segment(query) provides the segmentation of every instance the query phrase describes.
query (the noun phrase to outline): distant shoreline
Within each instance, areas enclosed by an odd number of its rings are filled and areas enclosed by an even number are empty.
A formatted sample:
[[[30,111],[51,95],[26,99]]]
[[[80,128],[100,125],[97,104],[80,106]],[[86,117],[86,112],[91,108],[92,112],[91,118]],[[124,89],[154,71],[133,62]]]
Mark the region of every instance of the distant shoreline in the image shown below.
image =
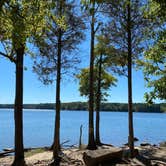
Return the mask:
[[[24,111],[39,112],[53,112],[56,110],[54,109],[41,109],[37,108],[39,109],[24,108]],[[103,112],[107,113],[105,112],[110,113],[108,112],[112,113],[110,112],[115,113],[127,113],[127,111],[109,111],[103,110],[105,111],[101,110],[101,112]],[[88,110],[61,110],[63,113],[63,111],[70,112],[79,112],[80,111],[84,112],[88,112]],[[166,112],[151,112],[145,111],[147,112],[133,112],[136,113],[146,113],[153,114],[151,113],[160,114],[165,114]],[[14,109],[12,108],[0,108],[0,113],[2,109],[7,110],[14,111]]]
[[[166,111],[166,103],[155,104],[149,105],[145,103],[134,103],[133,106],[133,111],[136,112],[141,112],[158,113],[165,113]],[[102,103],[101,106],[101,111],[106,112],[127,112],[128,110],[128,104],[126,103]],[[86,111],[88,110],[88,106],[87,102],[70,102],[66,103],[62,103],[61,105],[61,109],[63,110],[70,111]],[[54,110],[55,108],[55,103],[42,103],[38,104],[24,104],[23,107],[25,109],[36,109],[45,110],[43,109]],[[14,107],[14,105],[12,104],[0,104],[0,109],[13,109]]]

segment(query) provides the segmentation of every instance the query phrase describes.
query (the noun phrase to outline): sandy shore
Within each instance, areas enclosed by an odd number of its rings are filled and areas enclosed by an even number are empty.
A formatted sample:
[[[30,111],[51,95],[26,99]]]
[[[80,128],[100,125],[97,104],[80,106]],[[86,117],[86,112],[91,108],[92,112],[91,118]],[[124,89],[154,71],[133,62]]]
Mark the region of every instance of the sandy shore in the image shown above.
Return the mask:
[[[152,165],[161,166],[166,166],[166,147],[146,146],[144,147],[137,147],[137,148],[139,151],[140,156],[143,156],[151,160]],[[83,161],[83,153],[87,150],[80,150],[77,148],[71,148],[69,149],[63,149],[62,154],[63,158],[61,164],[61,166],[85,166],[84,162]],[[32,165],[39,166],[48,166],[52,159],[52,152],[50,151],[43,151],[45,152],[38,153],[31,156],[25,158],[28,166],[34,166]],[[117,166],[130,166],[135,165],[140,166],[138,165],[146,166],[146,164],[137,158],[135,158],[131,160],[124,160],[124,164],[123,162],[115,164]],[[0,158],[0,166],[10,166],[13,160],[13,156],[7,156]],[[105,147],[103,148],[108,148],[109,150],[109,147]]]
[[[83,154],[86,150],[80,150],[77,148],[73,148],[69,149],[63,149],[62,153],[63,159],[61,163],[62,166],[72,165],[72,166],[76,165],[79,166],[85,165],[82,158]],[[43,166],[50,165],[48,164],[52,161],[52,157],[53,155],[51,151],[47,151],[39,153],[38,153],[26,158],[25,157],[26,163],[29,166],[37,165],[35,166]],[[5,156],[1,158],[0,159],[0,166],[10,166],[12,164],[14,157],[12,156]]]

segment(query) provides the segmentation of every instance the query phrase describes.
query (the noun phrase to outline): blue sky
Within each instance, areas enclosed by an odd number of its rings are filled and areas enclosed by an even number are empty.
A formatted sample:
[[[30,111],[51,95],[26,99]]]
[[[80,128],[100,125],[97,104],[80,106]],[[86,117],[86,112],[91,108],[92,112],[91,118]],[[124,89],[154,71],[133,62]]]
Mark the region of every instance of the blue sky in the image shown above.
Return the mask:
[[[32,72],[32,65],[33,63],[30,57],[26,56],[25,57],[25,66],[29,69],[25,71],[24,72],[24,103],[46,103],[55,102],[55,82],[51,85],[47,86],[42,84],[38,79],[35,73]],[[15,92],[15,68],[14,64],[7,60],[7,59],[0,57],[0,76],[1,74],[0,81],[1,84],[0,89],[0,103],[12,103],[14,102]],[[61,90],[61,102],[81,101],[85,101],[88,100],[84,97],[81,97],[78,90],[78,81],[74,78],[69,77],[71,78],[67,79],[62,80]],[[125,77],[118,77],[118,80],[117,87],[114,87],[109,91],[110,97],[108,97],[108,102],[127,102],[127,78]],[[144,98],[143,97],[144,93],[147,89],[145,87],[145,83],[143,77],[143,75],[141,71],[133,71],[133,102],[144,102]],[[82,61],[81,66],[82,67],[87,67],[89,63],[89,44],[86,40],[80,47],[80,53]]]
[[[25,59],[25,66],[29,69],[26,71],[24,71],[24,103],[46,103],[55,102],[55,82],[51,85],[47,86],[43,85],[38,79],[35,73],[32,72],[32,65],[33,63],[30,57],[26,56]],[[1,83],[0,90],[0,104],[5,103],[14,103],[15,93],[15,66],[11,62],[4,58],[3,59],[0,55],[0,85]],[[65,79],[62,81],[61,88],[61,101],[63,102],[80,101],[87,101],[86,97],[81,97],[78,90],[79,86],[78,87],[78,82],[75,78],[71,78],[69,79]],[[127,78],[125,77],[118,77],[118,81],[117,86],[112,88],[109,92],[110,96],[108,98],[108,102],[123,102],[127,103],[128,100],[127,95],[128,97],[127,90]],[[141,71],[133,71],[133,102],[144,102],[144,98],[143,98],[145,91],[147,91],[143,77],[143,75]],[[90,42],[89,37],[87,34],[87,39],[80,45],[79,56],[81,57],[82,61],[83,62],[79,65],[83,68],[84,67],[88,67],[89,61],[89,46]],[[1,46],[0,49],[1,51]]]
[[[55,102],[55,82],[51,85],[47,86],[42,84],[38,79],[36,74],[32,72],[32,68],[33,62],[29,56],[25,56],[24,63],[27,69],[24,73],[24,103],[51,103]],[[0,85],[1,83],[0,90],[0,104],[14,103],[15,93],[15,65],[6,59],[0,56]],[[69,77],[67,79],[65,75],[65,79],[62,80],[61,89],[61,102],[83,101],[87,101],[87,98],[80,96],[78,88],[79,88],[78,82],[75,78]],[[128,102],[127,79],[126,77],[117,77],[118,82],[116,87],[112,87],[109,91],[110,96],[108,98],[108,102],[121,102],[126,103]],[[144,97],[144,93],[149,90],[145,86],[145,82],[143,78],[143,74],[142,71],[137,71],[133,70],[133,102],[145,102]],[[79,67],[83,68],[88,67],[89,63],[89,57],[90,47],[89,49],[90,42],[89,35],[86,34],[87,36],[85,41],[79,46],[78,55],[82,61]],[[31,49],[35,50],[34,47],[31,46]],[[0,51],[3,51],[1,46]],[[156,102],[160,102],[158,99]]]

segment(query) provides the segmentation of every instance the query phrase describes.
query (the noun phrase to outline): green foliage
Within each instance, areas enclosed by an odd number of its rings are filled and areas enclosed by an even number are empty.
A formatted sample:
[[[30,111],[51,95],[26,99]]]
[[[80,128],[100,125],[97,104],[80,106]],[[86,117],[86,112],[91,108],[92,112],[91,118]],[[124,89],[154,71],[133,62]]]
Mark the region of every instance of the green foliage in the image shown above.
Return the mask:
[[[65,17],[59,18],[55,16],[53,16],[51,12],[53,7],[54,5],[55,7],[55,2],[48,1],[42,0],[29,1],[25,0],[5,0],[0,3],[1,7],[0,14],[0,22],[1,26],[0,33],[1,47],[2,45],[5,51],[5,52],[1,53],[2,56],[6,57],[14,63],[16,58],[15,54],[16,54],[15,50],[21,47],[23,48],[24,46],[25,53],[32,55],[34,55],[34,53],[26,48],[27,44],[28,43],[32,43],[43,35],[45,31],[49,31],[50,27],[49,26],[49,17],[53,17],[57,22],[58,26],[63,28],[64,30],[66,27]]]
[[[32,39],[32,37],[41,35],[43,31],[43,28],[46,28],[46,16],[48,15],[50,7],[51,4],[43,0],[30,1],[24,0],[18,1],[20,0],[11,0],[10,2],[6,2],[2,7],[2,11],[0,14],[0,20],[1,28],[0,32],[1,36],[1,41],[11,41],[12,43],[11,47],[13,47],[9,49],[16,49],[23,45],[25,45],[27,41],[27,39]]]
[[[158,20],[158,24],[157,28],[153,31],[151,32],[151,36],[152,38],[150,39],[152,44],[149,46],[144,55],[144,59],[140,62],[139,61],[139,65],[142,65],[144,69],[144,74],[146,82],[147,87],[152,91],[145,93],[145,98],[148,103],[153,103],[153,100],[156,99],[166,100],[166,93],[165,95],[166,87],[166,44],[165,46],[166,40],[166,34],[165,21],[166,15],[165,10],[162,6],[166,6],[166,2],[161,0],[157,1],[153,0],[149,2],[149,11],[145,14],[147,14],[147,17],[154,18],[153,21],[156,21],[156,17]]]
[[[166,5],[166,1],[164,0],[149,0],[148,7],[149,5],[148,10],[146,13],[147,16],[149,17],[149,16],[154,19],[159,19],[163,21],[165,21],[166,15],[166,10],[165,12]]]
[[[111,38],[109,33],[105,32],[106,31],[101,31],[101,34],[100,34],[96,36],[97,42],[97,44],[95,46],[95,60],[97,64],[99,60],[101,55],[102,55],[102,64],[105,69],[113,73],[119,74],[120,75],[124,75],[124,71],[123,70],[127,63],[127,53],[125,52],[123,52],[119,49],[113,46]]]
[[[96,33],[99,28],[101,24],[101,22],[102,22],[104,21],[100,19],[102,18],[100,18],[102,14],[101,11],[104,1],[100,0],[81,0],[80,5],[81,3],[81,8],[84,14],[85,17],[86,15],[85,19],[86,19],[90,16],[92,17],[89,22],[91,23],[89,24],[94,24],[94,33]]]
[[[116,56],[114,59],[118,66],[114,69],[119,73],[127,76],[127,68],[128,38],[128,21],[127,8],[128,0],[118,0],[116,1],[111,1],[106,3],[105,7],[104,7],[107,12],[108,10],[107,14],[109,19],[107,25],[104,29],[105,32],[110,40],[113,47],[117,49],[117,54],[114,55]],[[133,65],[136,64],[136,60],[142,55],[143,51],[145,48],[144,40],[145,36],[145,33],[148,33],[151,26],[150,20],[148,18],[144,17],[144,3],[146,2],[135,0],[131,0],[130,3],[131,12],[130,14],[131,18],[130,22],[131,38],[131,45],[132,61]]]
[[[111,46],[110,42],[111,44],[111,42],[109,38],[107,38],[109,37],[103,34],[99,35],[96,36],[97,42],[97,43],[95,47],[95,55],[102,55],[100,54],[104,55],[108,55],[109,56],[112,52],[113,54],[114,49],[113,51],[113,46]]]
[[[162,100],[166,100],[166,93],[165,95],[166,87],[166,51],[158,47],[160,47],[159,44],[163,45],[164,44],[158,43],[155,45],[146,52],[144,62],[142,62],[142,64],[144,67],[144,71],[145,79],[147,83],[147,87],[150,88],[151,88],[151,92],[145,94],[146,101],[150,103],[152,103],[153,99],[154,99],[158,98]]]
[[[62,68],[61,71],[62,75],[63,73],[67,74],[75,72],[77,65],[80,61],[78,56],[76,53],[78,49],[78,45],[81,43],[84,38],[84,35],[85,25],[76,5],[74,1],[65,1],[65,3],[62,7],[63,19],[64,17],[65,21],[66,27],[59,25],[59,22],[55,19],[53,18],[60,18],[62,17],[58,15],[59,11],[59,8],[55,6],[52,10],[52,15],[48,18],[49,22],[49,30],[45,30],[45,31],[41,37],[35,40],[35,44],[38,49],[38,55],[33,57],[34,63],[33,68],[34,72],[38,75],[39,80],[43,82],[45,84],[51,84],[55,80],[57,64],[58,43],[59,27],[61,28],[61,38],[62,42],[61,47],[61,55],[62,59],[61,64]]]
[[[102,100],[104,100],[108,95],[107,91],[108,91],[111,86],[115,86],[116,80],[117,82],[116,78],[115,78],[104,70],[102,68],[101,83],[101,90]],[[86,98],[89,94],[89,68],[85,68],[81,70],[80,74],[77,75],[77,77],[79,80],[79,87],[80,95],[82,96],[86,96]],[[95,66],[94,71],[94,96],[96,96],[97,92],[97,88],[98,84],[97,79],[98,81],[98,70]]]
[[[25,153],[25,157],[30,157],[36,154],[41,153],[47,151],[43,148],[39,148],[37,149],[33,149],[26,152]]]

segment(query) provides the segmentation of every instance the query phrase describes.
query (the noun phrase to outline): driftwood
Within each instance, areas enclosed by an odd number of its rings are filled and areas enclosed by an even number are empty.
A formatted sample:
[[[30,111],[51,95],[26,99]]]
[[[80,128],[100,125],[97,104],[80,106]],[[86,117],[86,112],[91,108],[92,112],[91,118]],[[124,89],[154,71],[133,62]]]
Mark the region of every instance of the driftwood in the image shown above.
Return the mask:
[[[166,162],[161,161],[157,160],[151,160],[152,165],[155,165],[166,166]]]
[[[70,148],[77,148],[78,146],[78,144],[72,144],[70,145],[66,145],[63,147]]]
[[[16,152],[15,151],[15,150],[11,148],[4,148],[2,152],[0,152],[0,157],[5,156],[3,155],[8,155],[8,154]],[[24,148],[24,152],[31,151],[29,150],[42,149],[48,150],[51,148],[49,147],[33,147],[31,148]],[[71,141],[67,140],[63,142],[62,141],[61,146]],[[73,145],[72,144],[72,146],[73,146]]]
[[[15,151],[15,150],[11,148],[5,148],[5,150],[4,148],[2,152],[0,152],[0,157],[5,156],[3,155],[8,155],[8,154],[16,152]],[[44,149],[48,150],[50,148],[48,147],[36,147],[32,148],[25,148],[24,151],[25,152],[32,150],[39,149]]]
[[[66,143],[70,142],[70,140],[67,140],[63,142],[60,144],[60,147]],[[48,150],[51,150],[49,151],[53,150],[54,142],[49,148],[48,146]]]
[[[14,153],[14,150],[8,150],[10,151],[6,151],[0,152],[0,157],[7,155],[7,154]]]
[[[7,148],[3,149],[3,151],[10,151],[14,149],[11,148]]]
[[[102,143],[102,142],[98,145],[101,146],[106,146],[113,147],[113,145],[112,144]]]
[[[69,140],[67,140],[63,142],[59,145],[61,146],[71,141]]]
[[[109,149],[101,149],[85,152],[84,151],[83,158],[83,159],[86,165],[89,166],[96,166],[103,163],[110,162],[108,163],[114,162],[118,160],[121,160],[122,158],[122,153],[123,153],[121,148],[117,148],[113,147]]]
[[[81,147],[82,143],[82,129],[83,125],[80,126],[80,131],[79,144],[79,149]]]

